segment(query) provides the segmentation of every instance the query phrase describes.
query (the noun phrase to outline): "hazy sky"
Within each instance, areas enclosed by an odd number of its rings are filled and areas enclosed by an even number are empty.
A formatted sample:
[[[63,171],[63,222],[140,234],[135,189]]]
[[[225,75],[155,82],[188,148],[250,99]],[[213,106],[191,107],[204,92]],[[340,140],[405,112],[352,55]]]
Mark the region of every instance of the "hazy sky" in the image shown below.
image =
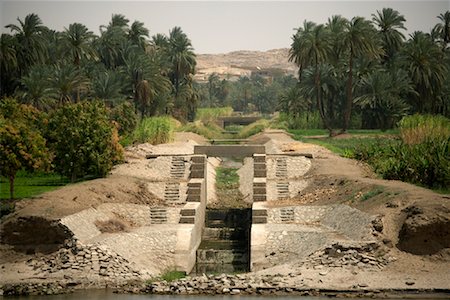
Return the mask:
[[[355,1],[230,1],[46,1],[0,0],[0,22],[3,32],[9,32],[3,26],[12,23],[17,24],[16,17],[24,18],[28,13],[37,13],[45,25],[56,30],[62,30],[70,24],[76,22],[82,23],[95,33],[99,33],[99,26],[108,24],[112,14],[123,13],[131,22],[135,20],[143,21],[152,36],[157,33],[167,33],[175,26],[180,26],[190,39],[197,53],[222,53],[237,50],[265,50],[285,47],[289,47],[294,28],[301,26],[305,19],[324,24],[331,15],[339,14],[349,18],[356,16],[371,18],[371,14],[385,7],[392,7],[405,16],[408,33],[418,30],[428,32],[438,21],[436,16],[450,9],[450,0],[430,1],[367,1],[361,0]]]

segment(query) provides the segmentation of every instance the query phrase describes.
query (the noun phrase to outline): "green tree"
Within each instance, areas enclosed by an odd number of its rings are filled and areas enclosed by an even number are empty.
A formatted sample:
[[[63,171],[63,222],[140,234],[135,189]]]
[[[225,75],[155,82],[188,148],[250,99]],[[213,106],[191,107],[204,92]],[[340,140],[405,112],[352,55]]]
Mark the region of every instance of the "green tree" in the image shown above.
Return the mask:
[[[144,27],[144,22],[134,21],[131,26],[128,32],[128,40],[133,44],[138,46],[143,50],[145,50],[148,43],[149,31],[148,29]]]
[[[81,92],[87,91],[90,84],[89,79],[83,74],[81,70],[70,64],[64,64],[62,61],[61,63],[53,66],[50,72],[49,79],[53,88],[57,94],[57,98],[60,104],[67,102],[75,102],[78,97],[77,95]]]
[[[10,198],[14,199],[14,183],[16,175],[18,171],[24,169],[31,172],[37,170],[43,170],[48,168],[50,163],[50,155],[45,140],[37,129],[39,127],[32,123],[36,122],[38,112],[32,108],[18,104],[14,99],[4,99],[0,105],[0,120],[3,120],[0,129],[0,173],[9,179],[10,189]]]
[[[21,83],[22,89],[17,93],[22,103],[29,104],[41,110],[47,110],[51,108],[57,98],[57,94],[50,84],[49,73],[48,67],[40,65],[36,65],[31,68],[29,73],[21,78]]]
[[[450,43],[450,11],[446,11],[446,12],[439,15],[438,18],[442,23],[437,24],[432,30],[432,34],[435,38],[442,46],[442,50],[444,50],[445,51],[448,47]]]
[[[69,24],[69,28],[65,28],[65,29],[61,36],[61,40],[63,51],[64,56],[68,56],[73,58],[73,64],[79,68],[82,59],[95,60],[97,59],[97,53],[92,45],[95,36],[87,27],[82,24],[78,23]]]
[[[397,53],[401,48],[405,37],[400,30],[407,30],[404,26],[405,18],[397,11],[390,8],[383,8],[382,11],[377,11],[377,14],[372,14],[372,19],[375,24],[378,28],[381,39],[384,52],[383,59],[386,62],[390,62]]]
[[[0,38],[0,97],[4,95],[8,95],[12,94],[15,88],[17,81],[18,62],[16,49],[18,48],[17,41],[13,36],[3,33]]]
[[[42,22],[38,15],[34,14],[28,14],[23,21],[18,17],[19,26],[14,24],[10,24],[5,27],[8,28],[13,32],[14,32],[18,47],[17,52],[17,57],[20,74],[21,75],[25,74],[32,65],[37,64],[44,63],[47,57],[46,41],[44,37],[43,33],[49,29],[42,25]]]
[[[119,145],[115,133],[115,128],[111,123],[108,117],[108,113],[104,104],[97,102],[82,102],[66,105],[51,113],[48,125],[48,133],[50,145],[55,155],[54,160],[55,170],[62,175],[69,177],[73,181],[84,176],[89,175],[99,177],[106,176],[111,169],[114,163],[117,163],[122,158],[122,150]]]
[[[329,32],[323,24],[317,24],[305,21],[305,27],[307,26],[308,30],[297,29],[297,33],[294,37],[294,43],[292,44],[301,45],[291,49],[291,56],[295,57],[295,61],[299,67],[305,67],[306,63],[311,64],[312,68],[314,68],[314,76],[315,96],[317,108],[322,119],[324,125],[332,135],[332,129],[325,112],[322,96],[320,69],[321,64],[327,61],[331,49],[330,36]],[[295,43],[295,39],[299,39],[299,42]]]
[[[177,96],[179,91],[183,80],[185,80],[189,74],[194,74],[195,72],[196,61],[191,42],[189,39],[180,27],[175,27],[170,31],[169,38],[169,47],[168,52],[169,60],[171,63],[171,68],[170,72],[169,77],[174,87],[175,92],[175,96]]]
[[[373,121],[371,125],[375,128],[380,128],[384,130],[392,127],[404,116],[409,112],[409,106],[405,100],[406,96],[414,93],[414,89],[406,72],[400,69],[395,72],[387,72],[386,70],[380,69],[368,75],[363,77],[359,83],[357,88],[359,96],[355,98],[355,103],[365,110],[367,118]]]
[[[447,68],[442,62],[444,58],[444,54],[441,50],[438,45],[433,42],[430,35],[416,31],[411,35],[411,39],[407,41],[402,51],[402,57],[401,62],[402,66],[408,73],[414,85],[417,96],[411,97],[411,103],[414,108],[415,112],[424,113],[433,113],[437,111],[437,105],[441,91],[445,81]]]
[[[367,57],[377,59],[383,53],[377,36],[376,31],[371,22],[361,17],[355,17],[346,24],[343,39],[343,44],[347,46],[348,56],[348,68],[347,70],[348,74],[346,90],[346,102],[343,117],[343,125],[342,132],[346,132],[348,128],[352,111],[353,101],[353,91],[354,85],[353,81],[354,67],[354,60],[359,57]]]

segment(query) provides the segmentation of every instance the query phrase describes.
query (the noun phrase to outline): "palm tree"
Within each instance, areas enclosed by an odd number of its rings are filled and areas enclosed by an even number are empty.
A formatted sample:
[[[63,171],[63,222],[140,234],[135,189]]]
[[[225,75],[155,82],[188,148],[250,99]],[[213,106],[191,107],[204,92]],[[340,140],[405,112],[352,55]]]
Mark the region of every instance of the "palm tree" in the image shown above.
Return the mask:
[[[108,102],[111,106],[121,100],[126,98],[122,93],[123,86],[125,81],[123,77],[119,72],[112,70],[103,70],[105,71],[96,72],[92,80],[92,85],[91,90],[92,94],[95,98],[102,99],[106,102]]]
[[[348,75],[346,91],[347,98],[344,112],[344,116],[342,132],[346,132],[348,128],[352,111],[353,99],[353,70],[355,58],[361,57],[378,58],[382,52],[381,46],[376,34],[376,31],[370,22],[361,17],[355,17],[345,25],[345,32],[343,36],[343,44],[347,46],[348,56]]]
[[[69,64],[62,62],[54,66],[53,67],[49,76],[52,87],[58,95],[57,98],[60,104],[67,102],[74,102],[76,93],[81,92],[87,91],[91,82],[83,75],[79,69],[69,63]]]
[[[403,67],[408,73],[414,85],[418,96],[413,98],[413,106],[418,113],[431,113],[436,112],[438,99],[441,90],[444,84],[447,70],[446,65],[442,63],[444,55],[439,46],[434,43],[430,35],[417,31],[412,34],[410,39],[405,45],[403,49],[401,62]]]
[[[341,61],[342,57],[345,53],[345,46],[342,42],[343,40],[343,36],[346,24],[349,23],[347,19],[339,15],[335,15],[328,19],[326,27],[330,32],[330,37],[331,35],[330,41],[332,45],[329,57],[329,61],[333,66],[337,67]]]
[[[16,39],[12,36],[8,34],[2,34],[0,38],[0,97],[4,95],[12,93],[14,89],[15,85],[16,73],[18,65],[17,54],[17,46]]]
[[[145,54],[139,54],[135,52],[130,52],[127,57],[124,58],[124,72],[126,73],[128,85],[128,89],[134,96],[136,108],[139,108],[143,100],[151,104],[154,98],[161,95],[169,92],[171,87],[170,82],[167,78],[160,73],[160,66],[147,55]],[[148,99],[140,98],[140,95],[148,95]],[[147,109],[144,114],[148,111]]]
[[[359,105],[369,117],[365,121],[371,123],[371,127],[385,129],[392,128],[394,124],[409,112],[409,106],[404,99],[408,95],[414,93],[414,88],[407,74],[404,70],[400,69],[396,71],[390,72],[380,69],[363,77],[358,84],[357,88],[359,96],[355,98],[355,103]]]
[[[23,89],[17,93],[22,102],[28,104],[32,105],[41,110],[47,110],[53,105],[54,101],[57,97],[54,89],[50,87],[49,76],[49,71],[47,67],[38,65],[40,66],[34,66],[30,69],[29,73],[21,78],[21,84]]]
[[[444,51],[449,46],[450,42],[450,11],[446,11],[445,13],[439,15],[438,17],[442,22],[443,23],[436,24],[432,31],[432,35],[434,35],[437,41],[438,40],[442,45],[442,50]]]
[[[82,24],[77,23],[70,24],[68,30],[66,27],[62,34],[60,39],[63,46],[63,54],[73,58],[73,64],[78,67],[79,67],[82,59],[95,60],[98,58],[97,53],[92,45],[95,36],[87,27]]]
[[[133,44],[139,46],[144,51],[148,43],[147,39],[149,36],[149,31],[148,29],[144,27],[144,22],[134,21],[131,26],[128,32],[128,40]]]
[[[128,25],[129,21],[124,15],[120,14],[113,14],[111,20],[107,26],[104,25],[100,26],[100,31],[103,33],[105,31],[111,30],[113,28],[118,28],[124,32],[125,33],[126,33],[128,29]]]
[[[175,27],[170,31],[169,38],[169,49],[168,56],[172,66],[169,76],[174,87],[175,92],[175,96],[179,94],[180,85],[184,79],[185,80],[189,74],[194,74],[195,72],[196,61],[191,42],[187,37],[185,33],[183,33],[180,27]]]
[[[407,20],[399,12],[390,8],[383,8],[382,11],[377,11],[377,15],[372,14],[372,19],[376,26],[378,27],[381,38],[384,51],[384,55],[383,60],[386,62],[390,62],[401,47],[405,38],[405,36],[399,30],[406,30],[403,23]]]
[[[326,116],[324,108],[321,89],[320,66],[323,63],[327,61],[330,51],[330,36],[329,32],[323,24],[317,25],[314,23],[304,21],[305,27],[308,26],[308,30],[298,30],[297,35],[294,39],[299,39],[298,45],[302,46],[298,48],[291,48],[291,56],[295,58],[299,67],[304,67],[306,63],[311,65],[314,69],[314,83],[316,95],[315,95],[317,107],[325,127],[329,130],[331,136],[332,132],[332,129]]]
[[[298,74],[300,82],[302,79],[302,73],[304,69],[308,67],[311,63],[311,59],[305,49],[303,36],[308,35],[316,25],[314,22],[308,21],[305,20],[303,27],[299,27],[296,32],[292,37],[291,47],[289,51],[289,60],[295,63],[299,68]]]
[[[17,57],[20,75],[25,74],[30,67],[34,64],[44,63],[47,56],[46,49],[46,41],[44,38],[42,33],[48,29],[44,26],[43,26],[40,18],[35,14],[28,14],[23,21],[18,17],[19,26],[12,24],[5,26],[15,33],[15,37],[17,40],[18,49],[17,53]]]

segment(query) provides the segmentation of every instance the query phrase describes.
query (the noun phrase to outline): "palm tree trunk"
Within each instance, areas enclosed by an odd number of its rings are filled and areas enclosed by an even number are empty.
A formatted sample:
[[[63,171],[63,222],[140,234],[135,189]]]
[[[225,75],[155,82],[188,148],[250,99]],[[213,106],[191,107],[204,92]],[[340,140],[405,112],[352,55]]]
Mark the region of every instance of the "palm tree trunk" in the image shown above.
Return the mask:
[[[353,68],[353,50],[351,47],[349,62],[349,72],[347,84],[347,96],[346,107],[344,113],[344,122],[342,130],[342,134],[346,132],[349,126],[350,119],[352,108],[353,98],[352,94],[353,76],[353,72],[352,74]]]
[[[329,124],[329,123],[325,115],[325,114],[321,97],[320,86],[320,76],[318,70],[318,65],[316,62],[316,68],[315,72],[316,72],[315,76],[316,92],[317,106],[322,120],[325,127],[329,132],[330,137],[331,136],[333,135],[333,131]]]
[[[14,198],[14,188],[15,174],[9,176],[10,192],[10,200],[13,200]]]

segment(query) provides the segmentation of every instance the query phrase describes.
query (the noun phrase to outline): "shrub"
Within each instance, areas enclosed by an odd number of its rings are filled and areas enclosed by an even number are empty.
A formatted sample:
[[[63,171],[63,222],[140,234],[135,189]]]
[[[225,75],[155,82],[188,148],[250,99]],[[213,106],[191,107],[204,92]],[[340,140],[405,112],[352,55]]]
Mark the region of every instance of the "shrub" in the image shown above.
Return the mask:
[[[123,102],[123,103],[115,107],[111,110],[111,119],[118,123],[119,127],[117,132],[122,136],[132,133],[136,127],[138,122],[138,117],[136,113],[132,104],[128,102]]]
[[[422,115],[414,115],[405,117],[399,122],[400,134],[402,141],[406,144],[410,145],[419,144],[427,141],[434,140],[444,140],[450,138],[450,119],[446,118],[442,116]]]
[[[285,123],[285,126],[291,129],[312,129],[323,128],[323,123],[318,112],[303,112],[297,115],[281,113],[279,119],[280,123]]]
[[[175,120],[169,117],[166,116],[162,117],[155,117],[145,118],[139,123],[137,127],[132,134],[132,143],[146,143],[157,144],[166,143],[172,141],[174,136],[174,130],[176,126]]]
[[[118,143],[116,129],[109,119],[105,105],[100,102],[78,102],[80,103],[66,105],[55,111],[50,116],[47,135],[50,145],[55,154],[54,163],[56,171],[62,175],[69,177],[73,181],[84,176],[89,175],[97,177],[103,177],[110,171],[113,165],[121,160],[122,156],[122,148]]]
[[[366,161],[371,165],[377,173],[381,174],[386,179],[394,179],[406,181],[432,188],[448,188],[450,184],[450,124],[448,119],[438,116],[423,116],[417,115],[404,118],[400,123],[400,134],[401,140],[388,142],[384,141],[366,147],[360,146],[355,154],[356,158]]]
[[[231,116],[233,112],[233,108],[231,107],[218,107],[216,108],[201,108],[197,109],[196,116],[196,120],[209,121],[207,120],[215,119],[219,117]]]
[[[246,138],[261,132],[263,131],[270,126],[270,122],[268,120],[262,119],[261,119],[244,127],[239,133],[237,138]]]
[[[17,172],[22,169],[32,172],[39,169],[44,170],[48,168],[50,164],[50,155],[46,146],[46,142],[38,129],[41,118],[39,111],[29,106],[19,104],[13,99],[4,99],[0,105],[0,118],[2,125],[0,128],[0,174],[8,178],[10,186],[10,198],[14,199],[14,183]]]
[[[182,131],[186,131],[195,133],[205,137],[205,138],[210,139],[217,139],[224,138],[224,136],[222,132],[222,128],[213,122],[212,121],[204,123],[201,121],[194,121],[196,122],[189,123],[178,130]]]

